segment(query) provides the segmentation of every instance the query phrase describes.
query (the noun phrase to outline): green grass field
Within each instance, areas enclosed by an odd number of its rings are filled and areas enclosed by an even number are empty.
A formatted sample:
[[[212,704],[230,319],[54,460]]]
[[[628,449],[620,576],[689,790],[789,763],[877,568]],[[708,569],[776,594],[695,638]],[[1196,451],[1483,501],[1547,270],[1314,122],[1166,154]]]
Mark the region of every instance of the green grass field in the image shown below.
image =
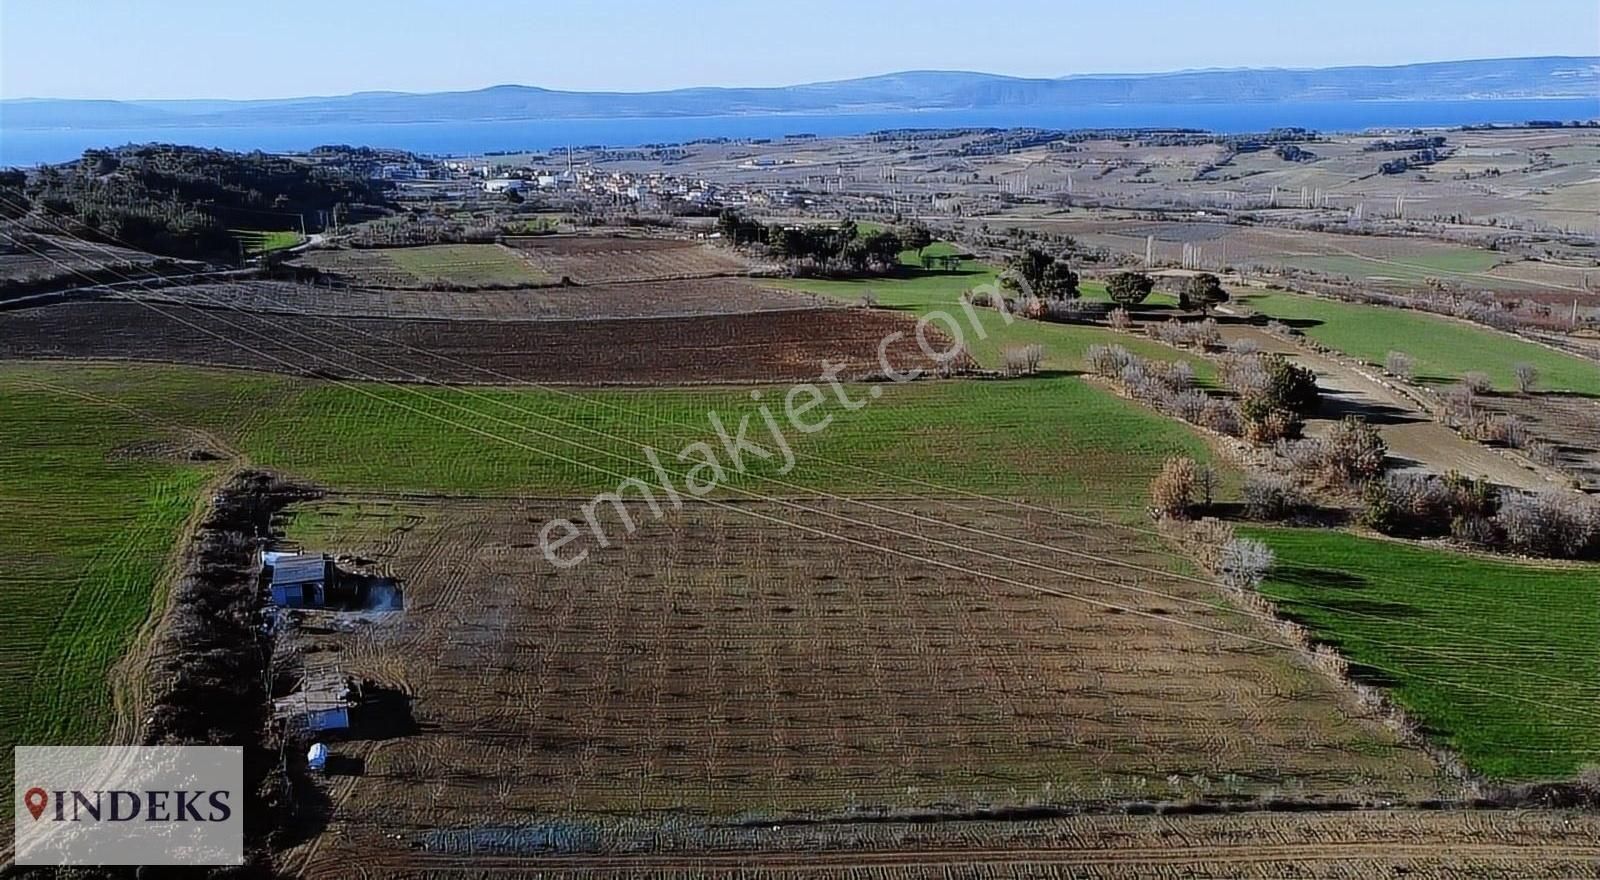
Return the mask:
[[[1381,365],[1389,351],[1399,350],[1413,357],[1418,379],[1432,383],[1451,383],[1470,370],[1488,373],[1498,390],[1515,390],[1514,367],[1521,362],[1531,363],[1540,371],[1539,389],[1600,395],[1600,366],[1512,336],[1439,316],[1388,307],[1342,302],[1299,294],[1251,292],[1240,299],[1241,304],[1299,327],[1312,339],[1368,363]]]
[[[1355,664],[1365,664],[1377,680],[1393,685],[1391,693],[1426,724],[1432,734],[1460,754],[1473,769],[1497,779],[1519,780],[1567,777],[1585,763],[1600,763],[1600,653],[1594,649],[1600,628],[1600,566],[1555,567],[1480,558],[1325,530],[1251,529],[1275,549],[1279,565],[1262,590]]]
[[[298,246],[305,239],[298,232],[288,231],[271,231],[234,229],[229,231],[242,242],[248,255],[257,255]]]
[[[1367,259],[1351,255],[1309,256],[1290,258],[1286,263],[1297,268],[1358,279],[1393,279],[1414,284],[1430,277],[1458,275],[1486,272],[1504,259],[1503,255],[1484,250],[1463,248],[1455,250],[1430,251],[1383,260]]]
[[[576,397],[539,389],[451,389],[340,384],[261,374],[170,366],[0,363],[0,395],[7,413],[0,431],[0,651],[0,755],[17,743],[88,743],[103,735],[111,715],[106,675],[152,610],[162,570],[203,487],[224,465],[153,457],[138,444],[196,442],[183,428],[201,431],[207,445],[234,449],[243,463],[278,469],[305,480],[346,490],[587,496],[616,487],[621,475],[654,479],[636,443],[650,443],[675,471],[674,455],[692,440],[718,444],[705,413],[715,409],[731,427],[757,407],[745,389],[589,390]],[[986,494],[1061,502],[1129,521],[1141,518],[1145,485],[1168,454],[1208,455],[1205,445],[1184,427],[1068,376],[1014,381],[924,382],[887,388],[859,410],[825,409],[836,421],[820,433],[787,435],[801,456],[792,473],[778,478],[776,462],[728,480],[726,498],[748,497],[735,490],[791,496],[798,490],[757,479],[768,475],[807,490],[843,494],[948,494],[926,483]],[[831,464],[840,461],[883,472],[881,476]],[[751,438],[762,444],[757,417]]]
[[[379,252],[399,270],[411,275],[424,284],[436,283],[469,286],[501,286],[550,283],[552,279],[503,246],[495,244],[452,244],[386,249]]]
[[[92,743],[104,735],[112,716],[106,677],[160,598],[161,574],[178,545],[180,532],[217,465],[184,464],[127,453],[128,447],[144,440],[173,440],[171,433],[117,407],[35,387],[9,371],[0,384],[6,417],[0,420],[0,587],[0,755],[0,773],[9,773],[13,744]],[[173,382],[167,393],[207,399],[207,389],[199,382]],[[99,384],[102,393],[116,394],[115,382]]]
[[[1001,351],[1008,346],[1038,343],[1045,348],[1045,370],[1080,371],[1084,368],[1083,354],[1091,344],[1118,344],[1146,357],[1167,361],[1189,360],[1202,384],[1214,380],[1214,371],[1208,361],[1142,337],[1089,325],[1052,323],[1006,318],[993,309],[977,309],[980,323],[988,337],[981,340],[967,323],[960,299],[966,291],[995,281],[996,270],[980,262],[966,261],[958,272],[925,271],[909,266],[907,276],[850,280],[791,279],[777,282],[782,286],[854,303],[869,294],[882,306],[898,308],[919,316],[938,310],[956,317],[965,327],[964,343],[981,366],[993,369],[1001,364]],[[1103,282],[1085,281],[1079,285],[1082,298],[1093,301],[1109,301]],[[914,251],[902,255],[903,262],[912,262]],[[1160,304],[1161,300],[1152,296],[1151,303]]]

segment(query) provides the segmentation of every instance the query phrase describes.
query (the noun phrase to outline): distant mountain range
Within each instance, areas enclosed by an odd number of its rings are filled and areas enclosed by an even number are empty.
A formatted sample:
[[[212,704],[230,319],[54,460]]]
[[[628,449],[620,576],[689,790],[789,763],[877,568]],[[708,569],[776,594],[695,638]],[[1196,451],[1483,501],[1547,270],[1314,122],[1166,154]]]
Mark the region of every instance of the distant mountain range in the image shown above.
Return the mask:
[[[1440,101],[1548,98],[1600,98],[1600,57],[1542,57],[1444,62],[1385,67],[1346,67],[1315,69],[1218,69],[1135,75],[1078,75],[1052,79],[1021,78],[969,72],[911,71],[858,79],[769,88],[694,88],[642,93],[561,91],[509,84],[474,91],[429,93],[367,92],[341,96],[258,100],[133,101],[26,99],[0,100],[0,129],[86,129],[394,123],[784,114],[843,114],[931,109],[1062,108],[1096,105],[1282,103],[1361,101]]]

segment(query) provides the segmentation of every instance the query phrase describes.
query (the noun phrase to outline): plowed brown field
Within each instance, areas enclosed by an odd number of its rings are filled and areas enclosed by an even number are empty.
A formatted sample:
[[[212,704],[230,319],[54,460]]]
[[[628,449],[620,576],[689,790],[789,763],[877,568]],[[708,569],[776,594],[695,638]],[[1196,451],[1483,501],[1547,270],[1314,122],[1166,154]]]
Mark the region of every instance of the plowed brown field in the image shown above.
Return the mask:
[[[851,379],[879,373],[878,344],[892,332],[909,331],[891,347],[891,362],[899,368],[932,363],[920,352],[909,321],[892,311],[827,308],[673,318],[563,321],[499,321],[301,318],[223,308],[202,309],[166,302],[101,301],[69,303],[0,313],[0,358],[96,358],[188,363],[351,378],[493,384],[522,381],[567,384],[675,384],[815,379],[826,361],[847,364],[840,375]]]
[[[846,815],[859,808],[960,810],[989,804],[1279,795],[1308,800],[1430,797],[1448,789],[1429,757],[1401,743],[1342,688],[1267,643],[1273,632],[1234,612],[1205,584],[1005,545],[1010,563],[930,545],[923,538],[967,545],[983,541],[960,527],[1007,530],[1031,541],[1154,567],[1162,562],[1115,530],[1081,529],[1044,514],[1021,526],[967,502],[958,511],[925,501],[891,501],[949,526],[814,500],[808,513],[783,504],[691,505],[658,521],[636,504],[640,531],[565,572],[546,563],[538,550],[538,528],[552,517],[580,518],[579,501],[424,501],[342,497],[298,511],[288,534],[310,546],[367,556],[406,584],[405,612],[352,630],[323,623],[285,635],[288,655],[335,659],[345,673],[408,694],[415,731],[341,743],[334,749],[363,769],[317,782],[331,822],[297,858],[324,874],[375,859],[388,866],[416,851],[446,855],[477,834],[532,840],[524,826],[579,817],[609,846],[640,830],[629,823],[719,822],[738,815],[775,823],[798,814]],[[828,537],[840,527],[829,511],[894,528],[849,527],[868,547]],[[1043,572],[1027,564],[1040,560],[1068,573]]]

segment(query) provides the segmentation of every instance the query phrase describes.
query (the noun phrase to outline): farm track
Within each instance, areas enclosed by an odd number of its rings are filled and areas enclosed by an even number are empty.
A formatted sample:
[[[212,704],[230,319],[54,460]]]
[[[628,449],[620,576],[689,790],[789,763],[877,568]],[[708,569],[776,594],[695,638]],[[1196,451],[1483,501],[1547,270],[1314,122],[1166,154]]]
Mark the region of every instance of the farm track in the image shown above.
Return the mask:
[[[1424,471],[1440,475],[1455,471],[1514,488],[1539,490],[1562,484],[1558,474],[1529,468],[1481,444],[1466,439],[1435,420],[1416,401],[1386,386],[1341,360],[1306,349],[1253,327],[1238,325],[1224,325],[1223,338],[1230,342],[1248,338],[1263,350],[1280,353],[1313,370],[1325,396],[1322,414],[1307,426],[1307,435],[1318,436],[1330,428],[1333,421],[1348,414],[1365,416],[1382,434],[1399,469]]]

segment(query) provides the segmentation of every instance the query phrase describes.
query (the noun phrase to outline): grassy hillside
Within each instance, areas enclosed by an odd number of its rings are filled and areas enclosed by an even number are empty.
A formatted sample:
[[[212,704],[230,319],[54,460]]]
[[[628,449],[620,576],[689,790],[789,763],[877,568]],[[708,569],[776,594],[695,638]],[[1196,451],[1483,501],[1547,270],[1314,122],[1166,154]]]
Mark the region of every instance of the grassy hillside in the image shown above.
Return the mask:
[[[1280,564],[1262,589],[1288,614],[1301,621],[1357,664],[1366,664],[1373,679],[1390,684],[1397,699],[1426,723],[1431,733],[1460,753],[1472,768],[1495,778],[1520,780],[1569,776],[1585,763],[1600,763],[1600,654],[1595,651],[1595,635],[1600,632],[1600,567],[1546,566],[1475,557],[1321,530],[1255,529],[1275,550]]]
[[[1437,383],[1451,383],[1470,370],[1488,373],[1499,390],[1515,390],[1514,365],[1523,362],[1535,365],[1541,374],[1540,389],[1600,394],[1600,365],[1504,334],[1443,317],[1387,307],[1342,302],[1308,296],[1276,292],[1246,294],[1241,301],[1244,305],[1302,329],[1306,335],[1334,349],[1373,364],[1381,364],[1390,350],[1402,351],[1413,358],[1419,380]]]
[[[994,309],[978,309],[978,315],[988,338],[984,339],[969,331],[964,340],[971,355],[985,368],[999,367],[1003,347],[1036,343],[1045,348],[1044,367],[1049,370],[1079,371],[1084,368],[1083,352],[1093,344],[1116,343],[1150,358],[1170,361],[1187,359],[1195,366],[1197,378],[1206,383],[1215,375],[1207,361],[1147,339],[1095,326],[1038,322],[1015,318],[1009,322]],[[894,307],[922,316],[939,309],[965,322],[960,299],[966,291],[995,281],[996,269],[981,262],[965,261],[957,272],[927,271],[908,266],[905,276],[841,281],[797,278],[780,282],[782,286],[855,303],[870,294],[880,306]],[[1084,281],[1079,291],[1086,300],[1104,301],[1108,299],[1103,282]],[[946,245],[936,242],[929,250],[933,252]],[[902,258],[909,262],[914,253],[909,251]]]

